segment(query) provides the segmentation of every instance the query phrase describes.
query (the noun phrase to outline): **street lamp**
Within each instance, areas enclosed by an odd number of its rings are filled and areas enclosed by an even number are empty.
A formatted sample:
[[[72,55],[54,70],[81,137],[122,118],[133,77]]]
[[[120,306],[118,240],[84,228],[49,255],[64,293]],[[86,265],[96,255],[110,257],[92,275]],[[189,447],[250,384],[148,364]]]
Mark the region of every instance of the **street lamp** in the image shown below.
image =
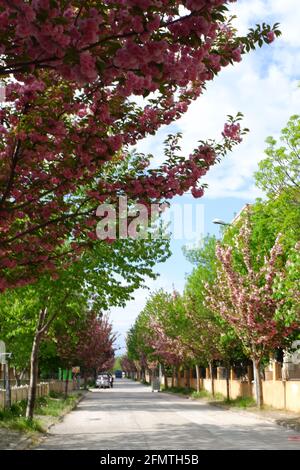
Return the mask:
[[[228,223],[227,223],[220,219],[216,218],[212,221],[214,224],[226,226],[230,226],[232,224]]]
[[[5,398],[5,408],[9,409],[11,405],[11,398],[10,381],[9,372],[10,374],[9,361],[12,355],[12,353],[7,353],[6,351],[5,344],[4,342],[0,340],[0,362],[2,365],[4,369],[4,376]]]

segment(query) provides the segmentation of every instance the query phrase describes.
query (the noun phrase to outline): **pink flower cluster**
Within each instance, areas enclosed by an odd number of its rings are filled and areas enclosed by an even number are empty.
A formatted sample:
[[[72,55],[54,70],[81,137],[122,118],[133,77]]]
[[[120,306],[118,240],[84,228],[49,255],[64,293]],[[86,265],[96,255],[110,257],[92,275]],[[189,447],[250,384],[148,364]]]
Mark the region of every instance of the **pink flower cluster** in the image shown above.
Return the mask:
[[[207,79],[205,67],[210,56],[216,52],[214,42],[224,31],[221,19],[223,14],[227,30],[228,43],[223,47],[219,47],[220,60],[225,66],[231,60],[240,62],[242,49],[236,42],[227,23],[225,13],[220,10],[229,0],[206,1],[202,0],[168,1],[145,0],[138,2],[117,2],[114,8],[109,1],[99,7],[84,5],[78,8],[78,2],[70,1],[67,7],[62,2],[15,0],[11,2],[0,0],[0,36],[2,47],[1,53],[7,58],[6,64],[0,67],[0,71],[8,74],[29,71],[40,68],[54,68],[67,79],[75,80],[81,84],[90,82],[100,78],[102,84],[130,82],[125,73],[131,71],[145,79],[144,88],[151,92],[155,82],[157,90],[164,79],[171,79],[173,83],[182,86],[190,80]],[[275,36],[273,31],[268,31],[266,38],[262,35],[267,42],[272,42]],[[192,14],[176,14],[184,6],[190,10]],[[217,64],[214,74],[220,69]],[[219,14],[218,20],[213,18]],[[138,86],[138,94],[142,94]]]
[[[147,170],[147,163],[142,156],[142,164],[126,170],[126,148],[182,116],[192,101],[199,97],[208,81],[230,62],[239,61],[242,52],[240,41],[228,24],[224,8],[228,0],[127,0],[93,2],[34,0],[0,0],[0,75],[6,79],[6,107],[0,111],[0,228],[2,288],[20,285],[44,272],[55,271],[56,259],[69,263],[79,254],[91,233],[91,220],[98,200],[114,199],[121,193],[147,204],[154,200],[169,199],[190,190],[195,197],[201,197],[203,193],[199,180],[216,160],[217,154],[214,148],[202,145],[186,160],[178,158],[155,170]],[[225,143],[215,148],[221,154],[241,139],[239,125],[233,123],[224,129]],[[140,107],[130,98],[133,94],[150,98],[146,106]],[[271,30],[267,26],[254,40],[248,39],[253,46]],[[66,255],[62,248],[66,239],[71,239],[70,252]],[[227,40],[225,42],[222,24],[226,25]],[[78,195],[78,188],[86,188],[84,194]],[[274,38],[270,33],[267,42]]]
[[[282,253],[282,247],[280,243],[280,234],[277,238],[273,247],[270,251],[269,256],[264,258],[264,264],[259,268],[255,265],[251,245],[251,237],[252,233],[250,224],[248,207],[245,221],[235,241],[235,247],[217,245],[216,254],[221,264],[219,269],[217,281],[214,286],[207,287],[208,294],[207,306],[220,315],[232,326],[242,341],[245,347],[251,354],[252,359],[260,360],[266,352],[282,345],[283,338],[290,334],[294,326],[286,326],[276,314],[281,302],[274,295],[274,285],[276,277],[284,275],[282,268],[278,261]],[[237,269],[234,257],[237,253],[247,269],[243,273]]]
[[[242,140],[240,133],[241,133],[241,128],[239,123],[229,123],[231,124],[226,123],[224,126],[224,130],[222,134],[224,138],[227,138],[232,140],[236,142],[241,142]]]

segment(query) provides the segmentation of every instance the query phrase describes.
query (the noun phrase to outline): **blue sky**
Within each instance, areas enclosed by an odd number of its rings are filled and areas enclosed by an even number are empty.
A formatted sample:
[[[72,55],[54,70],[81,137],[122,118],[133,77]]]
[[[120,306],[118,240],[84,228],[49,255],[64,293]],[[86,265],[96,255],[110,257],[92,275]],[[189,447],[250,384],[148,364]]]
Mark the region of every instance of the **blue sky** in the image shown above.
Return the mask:
[[[253,173],[257,168],[258,162],[264,157],[265,139],[270,135],[277,137],[291,115],[300,113],[300,36],[299,32],[300,16],[300,0],[239,0],[231,5],[231,12],[237,16],[235,24],[240,33],[245,33],[249,27],[262,22],[272,23],[280,22],[283,35],[271,45],[251,53],[240,63],[226,69],[212,82],[208,85],[205,93],[194,103],[190,106],[189,110],[181,119],[171,126],[161,128],[157,134],[141,141],[138,146],[138,150],[155,155],[156,164],[163,160],[163,142],[167,134],[178,131],[183,133],[182,147],[185,154],[189,154],[200,139],[213,138],[219,139],[228,114],[236,114],[239,110],[245,115],[243,125],[250,128],[250,133],[238,147],[219,164],[212,168],[203,181],[209,185],[203,198],[192,202],[191,195],[186,195],[180,202],[177,197],[173,203],[183,203],[203,204],[204,221],[203,234],[219,234],[219,228],[211,222],[216,217],[229,222],[243,206],[261,195],[254,183]],[[156,267],[161,276],[155,281],[147,282],[149,289],[154,290],[160,287],[170,290],[174,287],[182,291],[186,275],[193,267],[183,258],[182,247],[188,240],[177,240],[171,242],[172,256],[163,264]],[[135,299],[127,304],[124,309],[112,309],[111,314],[115,330],[120,333],[118,346],[124,348],[124,339],[127,331],[144,305],[149,292],[140,289],[135,294]]]

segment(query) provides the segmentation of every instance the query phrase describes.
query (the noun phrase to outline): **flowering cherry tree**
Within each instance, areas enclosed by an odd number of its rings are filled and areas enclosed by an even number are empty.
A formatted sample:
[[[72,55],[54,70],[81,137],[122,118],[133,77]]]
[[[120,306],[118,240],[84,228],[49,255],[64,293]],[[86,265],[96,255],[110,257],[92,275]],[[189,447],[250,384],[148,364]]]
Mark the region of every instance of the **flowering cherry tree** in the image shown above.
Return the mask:
[[[84,327],[77,332],[78,341],[76,347],[75,355],[78,362],[82,367],[85,374],[85,378],[87,377],[87,373],[92,371],[95,374],[102,370],[107,370],[113,367],[114,361],[114,343],[116,339],[116,335],[113,333],[112,326],[107,315],[99,318],[94,314],[90,314],[85,322]]]
[[[136,367],[133,361],[129,359],[127,355],[126,355],[121,358],[121,367],[123,371],[127,374],[131,374],[135,372],[136,372]]]
[[[186,112],[191,101],[199,97],[207,81],[211,80],[228,64],[240,61],[243,54],[258,45],[271,42],[279,32],[276,25],[272,28],[266,25],[250,31],[246,37],[238,37],[227,18],[227,0],[161,0],[108,0],[104,2],[45,0],[0,0],[0,73],[6,88],[6,101],[0,109],[0,267],[1,271],[0,290],[32,282],[44,272],[55,272],[57,260],[75,258],[83,248],[95,238],[95,211],[99,202],[115,200],[118,195],[127,194],[129,198],[145,203],[169,199],[190,189],[195,197],[202,197],[203,189],[197,182],[222,155],[241,139],[243,132],[234,120],[224,127],[223,143],[204,142],[187,158],[172,154],[160,168],[149,169],[150,161],[142,155],[131,158],[127,149],[150,133],[155,133],[163,124],[169,124]],[[136,104],[135,96],[145,98],[143,106]],[[66,237],[71,243],[65,244]]]
[[[75,365],[81,365],[84,372],[84,377],[87,378],[87,374],[91,372],[94,374],[101,370],[107,370],[113,367],[114,361],[114,344],[116,337],[112,330],[112,325],[109,320],[108,316],[99,317],[93,312],[88,312],[85,318],[78,321],[72,320],[66,324],[64,330],[56,334],[57,348],[58,354],[63,363],[68,369]]]
[[[185,311],[182,301],[182,297],[175,291],[171,294],[162,290],[160,290],[152,294],[146,305],[145,310],[148,315],[148,327],[149,331],[148,338],[148,342],[151,347],[152,351],[151,357],[162,365],[166,389],[168,386],[166,368],[171,368],[173,372],[173,377],[172,382],[174,382],[176,372],[180,366],[190,364],[193,356],[190,346],[185,339],[185,334],[187,326]]]
[[[147,91],[156,91],[168,81],[174,88],[187,86],[191,80],[198,81],[197,88],[199,93],[199,85],[231,60],[240,61],[244,47],[249,48],[251,43],[236,37],[225,16],[227,0],[129,0],[108,0],[104,2],[45,0],[0,0],[1,21],[0,25],[1,53],[4,57],[0,70],[1,75],[32,73],[45,69],[53,70],[66,79],[83,84],[92,82],[99,79],[103,87],[108,87],[113,83],[118,94],[129,96],[133,91],[142,95]],[[263,29],[252,30],[248,40],[273,42],[275,36],[270,27],[264,25]]]
[[[158,358],[160,363],[169,367],[176,369],[181,365],[185,363],[187,356],[186,351],[179,337],[173,337],[166,332],[166,328],[162,323],[155,319],[151,319],[150,324],[152,335],[150,340],[150,344],[153,349],[153,355]],[[164,373],[166,389],[168,387],[166,374]]]
[[[260,373],[260,366],[262,358],[274,349],[283,345],[285,339],[297,325],[283,316],[279,314],[283,301],[276,296],[276,285],[278,277],[284,278],[284,269],[281,257],[283,250],[279,234],[268,256],[262,260],[254,256],[251,247],[251,228],[248,213],[240,231],[235,240],[235,247],[218,245],[216,251],[220,264],[215,285],[208,288],[207,306],[223,317],[233,328],[253,362],[256,397],[258,406],[262,406],[262,389]],[[238,256],[240,263],[236,261]]]
[[[141,312],[137,318],[134,324],[128,332],[126,337],[127,355],[128,360],[134,365],[133,371],[137,371],[139,376],[143,379],[145,376],[145,371],[149,366],[148,360],[151,359],[152,348],[149,343],[149,337],[148,318],[145,312]]]

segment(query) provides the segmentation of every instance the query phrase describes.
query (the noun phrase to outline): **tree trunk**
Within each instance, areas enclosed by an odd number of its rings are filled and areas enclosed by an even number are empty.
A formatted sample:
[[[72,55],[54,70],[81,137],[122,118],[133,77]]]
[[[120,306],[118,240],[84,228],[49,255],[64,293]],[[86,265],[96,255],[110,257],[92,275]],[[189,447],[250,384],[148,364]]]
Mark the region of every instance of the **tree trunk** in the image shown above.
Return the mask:
[[[211,382],[211,393],[214,398],[215,395],[214,378],[213,370],[212,361],[209,362],[209,367]]]
[[[168,378],[166,374],[164,374],[164,385],[165,389],[168,389]]]
[[[66,400],[68,396],[68,392],[69,376],[69,369],[66,369],[66,377],[65,384],[64,397]]]
[[[175,367],[173,367],[172,372],[172,383],[171,385],[173,389],[175,386],[175,379],[176,371]]]
[[[191,385],[190,376],[190,368],[187,368],[186,371],[186,386],[189,390]]]
[[[200,370],[199,365],[197,365],[195,366],[196,372],[197,387],[197,391],[199,394],[200,390]]]
[[[22,381],[27,369],[28,368],[23,368],[19,374],[16,369],[15,373],[16,383],[17,386],[21,386],[22,385]]]
[[[179,387],[180,385],[180,369],[178,366],[176,369],[176,387]]]
[[[255,359],[253,359],[253,365],[254,379],[255,389],[256,401],[258,408],[262,408],[263,403],[262,384],[260,373],[260,361]]]
[[[164,387],[167,391],[168,387],[168,381],[166,372],[164,364],[163,366],[162,364],[161,369],[164,379]]]
[[[32,347],[30,363],[30,379],[28,393],[28,399],[26,411],[26,418],[32,420],[33,418],[34,409],[36,397],[36,390],[38,378],[38,359],[39,349],[41,338],[41,334],[37,331],[34,338]]]
[[[16,383],[16,386],[19,387],[21,386],[21,379],[20,375],[21,375],[17,370],[15,366],[13,369],[13,370]]]
[[[26,370],[27,372],[27,367],[23,368],[20,374],[20,381],[22,381],[24,376],[25,376]]]
[[[228,366],[226,366],[226,389],[227,401],[231,400],[230,399],[230,367]]]

